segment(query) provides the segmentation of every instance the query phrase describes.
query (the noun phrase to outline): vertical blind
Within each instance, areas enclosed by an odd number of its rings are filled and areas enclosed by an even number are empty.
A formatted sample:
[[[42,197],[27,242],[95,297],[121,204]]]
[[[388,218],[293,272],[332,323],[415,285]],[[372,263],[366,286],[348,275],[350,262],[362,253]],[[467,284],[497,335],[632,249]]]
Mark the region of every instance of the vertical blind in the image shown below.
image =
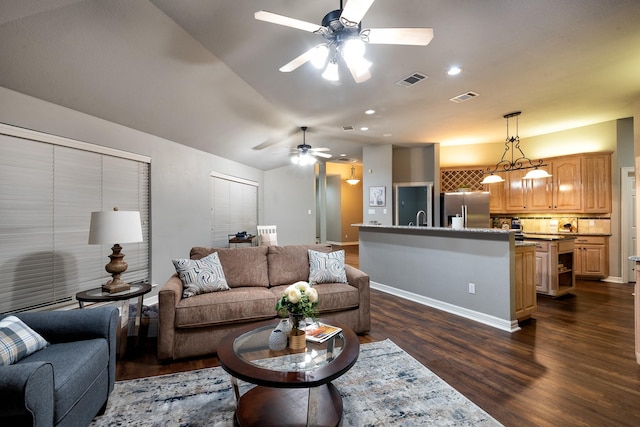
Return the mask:
[[[244,230],[255,235],[258,216],[258,183],[221,175],[214,175],[212,183],[212,208],[211,233],[212,247],[225,247],[229,244],[228,236]]]
[[[50,142],[50,135],[32,132],[29,139],[0,133],[0,313],[30,310],[74,301],[75,293],[100,286],[110,278],[104,267],[109,261],[111,245],[91,245],[87,243],[91,212],[114,209],[140,211],[142,221],[143,243],[123,244],[123,252],[129,267],[123,275],[124,281],[149,280],[149,161],[122,156],[113,149],[114,154],[104,154],[105,148],[61,138],[62,143]],[[64,141],[75,142],[65,146]]]

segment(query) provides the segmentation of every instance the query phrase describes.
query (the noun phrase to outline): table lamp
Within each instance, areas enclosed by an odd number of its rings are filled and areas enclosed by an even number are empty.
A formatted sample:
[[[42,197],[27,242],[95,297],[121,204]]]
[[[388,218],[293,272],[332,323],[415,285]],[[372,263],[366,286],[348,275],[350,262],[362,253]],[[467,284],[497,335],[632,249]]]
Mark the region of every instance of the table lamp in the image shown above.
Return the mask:
[[[125,272],[128,266],[124,259],[124,254],[121,253],[122,248],[119,243],[133,243],[143,241],[140,214],[138,211],[119,211],[117,207],[112,211],[91,212],[91,220],[88,244],[113,244],[112,253],[109,257],[111,261],[105,265],[105,269],[113,278],[102,286],[103,292],[114,293],[124,291],[130,289],[130,284],[123,282],[120,278],[121,274]]]

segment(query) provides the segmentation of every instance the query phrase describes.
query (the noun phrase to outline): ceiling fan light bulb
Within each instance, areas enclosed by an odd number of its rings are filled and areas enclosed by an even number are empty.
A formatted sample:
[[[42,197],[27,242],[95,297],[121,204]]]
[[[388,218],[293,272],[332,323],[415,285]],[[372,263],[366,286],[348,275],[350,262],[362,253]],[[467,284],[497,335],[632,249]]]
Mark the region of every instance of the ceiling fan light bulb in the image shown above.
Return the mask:
[[[346,41],[343,46],[342,51],[343,56],[346,58],[354,59],[358,58],[362,58],[365,53],[366,48],[364,41],[359,38],[352,38]]]
[[[329,54],[329,48],[326,44],[322,44],[315,47],[312,53],[311,60],[312,65],[316,68],[319,69],[323,68],[326,62],[327,58]]]
[[[300,163],[300,159],[299,156],[296,155],[291,157],[291,162],[294,164],[298,164]]]
[[[336,62],[332,60],[327,66],[325,70],[322,75],[323,78],[330,81],[339,81],[338,65],[337,62]]]

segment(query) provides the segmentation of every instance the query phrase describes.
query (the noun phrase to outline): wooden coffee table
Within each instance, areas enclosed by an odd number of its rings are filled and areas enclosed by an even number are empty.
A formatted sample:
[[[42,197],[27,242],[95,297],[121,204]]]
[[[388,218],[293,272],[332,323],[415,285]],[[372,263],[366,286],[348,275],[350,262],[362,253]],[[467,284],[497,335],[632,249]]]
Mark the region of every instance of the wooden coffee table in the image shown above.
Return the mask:
[[[269,350],[268,337],[278,323],[270,321],[257,327],[253,325],[234,331],[221,340],[218,350],[218,357],[221,365],[230,375],[236,398],[236,424],[240,426],[292,426],[296,425],[319,426],[337,426],[342,416],[343,409],[341,396],[337,389],[331,382],[345,373],[356,363],[359,353],[359,340],[355,333],[344,325],[334,324],[342,328],[342,332],[322,344],[307,342],[307,349],[275,351]],[[240,397],[237,383],[238,379],[258,385]]]

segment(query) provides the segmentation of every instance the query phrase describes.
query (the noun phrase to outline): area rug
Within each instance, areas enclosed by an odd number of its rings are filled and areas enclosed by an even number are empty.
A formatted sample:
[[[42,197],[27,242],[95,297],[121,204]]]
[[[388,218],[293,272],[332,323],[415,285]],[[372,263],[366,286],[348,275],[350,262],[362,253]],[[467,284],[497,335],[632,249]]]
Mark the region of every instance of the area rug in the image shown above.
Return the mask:
[[[333,382],[342,395],[344,410],[341,426],[359,427],[370,426],[501,426],[497,421],[389,340],[361,345],[359,359],[351,370]],[[110,397],[105,414],[94,419],[92,426],[220,426],[229,427],[233,426],[235,402],[228,375],[222,368],[209,368],[194,371],[116,382],[114,391]],[[240,390],[243,394],[254,385],[240,381]]]

